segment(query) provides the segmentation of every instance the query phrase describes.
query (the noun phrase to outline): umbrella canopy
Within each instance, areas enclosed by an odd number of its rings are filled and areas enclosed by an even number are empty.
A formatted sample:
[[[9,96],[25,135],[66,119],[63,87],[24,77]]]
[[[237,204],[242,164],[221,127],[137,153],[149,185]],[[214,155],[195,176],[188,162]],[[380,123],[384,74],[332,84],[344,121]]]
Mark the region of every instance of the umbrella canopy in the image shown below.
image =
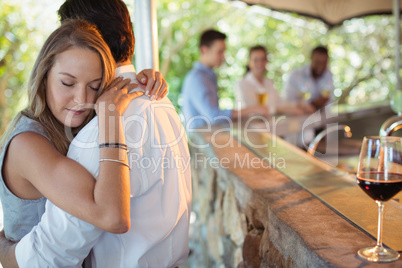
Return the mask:
[[[321,20],[331,27],[342,24],[342,22],[349,19],[368,15],[385,14],[393,14],[393,0],[278,0],[240,0],[248,4],[256,4],[266,6],[273,10],[295,12],[307,16],[316,18]],[[400,12],[402,9],[402,0],[399,0],[400,4]]]

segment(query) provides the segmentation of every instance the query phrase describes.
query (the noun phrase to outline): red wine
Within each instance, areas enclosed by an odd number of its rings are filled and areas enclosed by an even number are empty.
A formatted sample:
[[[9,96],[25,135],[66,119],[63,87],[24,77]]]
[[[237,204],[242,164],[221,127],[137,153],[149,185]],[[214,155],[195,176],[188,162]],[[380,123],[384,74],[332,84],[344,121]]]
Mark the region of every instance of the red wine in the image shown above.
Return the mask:
[[[397,194],[402,188],[402,174],[389,173],[386,181],[383,172],[368,172],[366,173],[362,173],[358,174],[357,179],[358,184],[363,191],[373,199],[377,201],[387,201]]]

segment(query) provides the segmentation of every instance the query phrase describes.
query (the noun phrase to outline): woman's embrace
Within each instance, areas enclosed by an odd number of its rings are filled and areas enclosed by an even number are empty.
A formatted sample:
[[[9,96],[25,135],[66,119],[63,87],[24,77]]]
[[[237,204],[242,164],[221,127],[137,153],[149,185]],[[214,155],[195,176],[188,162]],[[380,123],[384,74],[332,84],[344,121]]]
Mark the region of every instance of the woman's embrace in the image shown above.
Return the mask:
[[[134,51],[134,38],[132,25],[127,8],[122,0],[68,0],[58,9],[62,24],[46,41],[35,65],[29,88],[30,106],[17,117],[4,140],[2,160],[4,203],[10,206],[5,211],[5,218],[9,222],[4,231],[7,238],[18,243],[14,243],[0,236],[0,260],[5,267],[80,267],[85,259],[91,261],[93,267],[177,267],[187,259],[189,251],[188,236],[191,201],[191,170],[187,167],[190,159],[186,134],[176,110],[166,95],[168,87],[161,74],[152,70],[145,70],[137,75],[131,61]],[[148,82],[139,91],[136,84],[144,78]],[[98,116],[94,116],[93,104]]]

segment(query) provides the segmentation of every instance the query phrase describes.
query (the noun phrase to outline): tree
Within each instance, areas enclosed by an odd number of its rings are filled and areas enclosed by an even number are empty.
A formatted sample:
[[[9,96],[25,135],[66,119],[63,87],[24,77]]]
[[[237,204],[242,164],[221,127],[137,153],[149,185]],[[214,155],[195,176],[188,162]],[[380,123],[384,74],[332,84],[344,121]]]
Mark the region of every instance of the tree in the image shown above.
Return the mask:
[[[290,70],[309,62],[311,49],[317,45],[323,44],[329,47],[331,62],[331,69],[334,74],[335,94],[340,103],[354,104],[387,99],[394,89],[395,80],[394,67],[394,24],[392,16],[374,16],[347,21],[341,26],[329,30],[319,21],[294,14],[280,14],[276,13],[260,7],[239,7],[226,3],[222,4],[211,0],[191,0],[174,2],[166,0],[160,0],[158,8],[158,21],[161,70],[168,82],[170,90],[169,95],[175,105],[179,107],[180,101],[179,95],[184,77],[198,57],[198,42],[201,32],[208,28],[215,28],[228,35],[226,58],[227,63],[218,70],[221,105],[227,108],[233,107],[233,88],[235,81],[241,78],[244,73],[248,55],[248,48],[254,45],[259,44],[266,46],[269,53],[268,77],[273,79],[278,90],[282,91]]]
[[[0,134],[3,133],[11,117],[21,108],[21,104],[25,97],[25,82],[31,68],[33,61],[33,51],[30,39],[32,32],[28,27],[17,5],[3,3],[0,12],[0,97]]]
[[[33,64],[40,49],[49,33],[55,29],[58,25],[58,21],[56,11],[64,0],[43,0],[39,1],[31,0],[0,0],[1,4],[0,15],[0,135],[2,135],[10,120],[18,111],[23,109],[27,102],[27,92],[26,87]]]
[[[319,44],[323,44],[329,47],[331,62],[331,70],[334,74],[335,93],[340,103],[356,104],[388,99],[395,89],[395,75],[394,71],[395,45],[397,41],[394,37],[394,19],[390,16],[374,16],[350,20],[340,26],[328,31],[321,22],[294,14],[273,12],[261,7],[242,5],[239,9],[239,2],[218,3],[212,0],[190,0],[180,1],[158,0],[159,54],[161,70],[169,85],[169,96],[176,107],[180,109],[180,91],[185,76],[199,56],[198,42],[200,34],[208,28],[214,28],[228,35],[227,45],[226,64],[218,70],[221,106],[225,108],[233,107],[234,93],[233,86],[244,74],[248,56],[248,48],[257,44],[265,45],[269,51],[268,77],[274,80],[275,85],[281,92],[291,70],[309,61],[311,48]],[[10,0],[1,0],[0,21],[0,135],[4,130],[8,121],[26,102],[26,82],[38,51],[48,33],[58,26],[56,12],[63,0],[41,0],[41,2],[30,0],[21,0],[16,3]],[[30,15],[41,14],[41,20],[30,20],[28,24],[26,16],[21,11],[22,7],[28,9]],[[47,12],[43,12],[43,5],[50,8]],[[132,1],[126,0],[129,7],[133,7]]]

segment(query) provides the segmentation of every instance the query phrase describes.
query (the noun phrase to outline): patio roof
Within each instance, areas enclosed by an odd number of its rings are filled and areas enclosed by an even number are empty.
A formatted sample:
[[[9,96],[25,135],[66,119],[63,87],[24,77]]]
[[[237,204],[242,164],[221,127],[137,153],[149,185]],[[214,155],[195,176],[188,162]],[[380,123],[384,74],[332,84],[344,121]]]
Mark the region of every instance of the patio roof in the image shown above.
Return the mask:
[[[274,10],[281,11],[294,12],[303,15],[319,19],[326,23],[330,27],[342,24],[346,20],[353,18],[370,15],[389,14],[393,13],[393,0],[279,0],[241,0],[241,1],[251,5],[262,5]],[[402,1],[400,0],[400,12],[402,7]]]

